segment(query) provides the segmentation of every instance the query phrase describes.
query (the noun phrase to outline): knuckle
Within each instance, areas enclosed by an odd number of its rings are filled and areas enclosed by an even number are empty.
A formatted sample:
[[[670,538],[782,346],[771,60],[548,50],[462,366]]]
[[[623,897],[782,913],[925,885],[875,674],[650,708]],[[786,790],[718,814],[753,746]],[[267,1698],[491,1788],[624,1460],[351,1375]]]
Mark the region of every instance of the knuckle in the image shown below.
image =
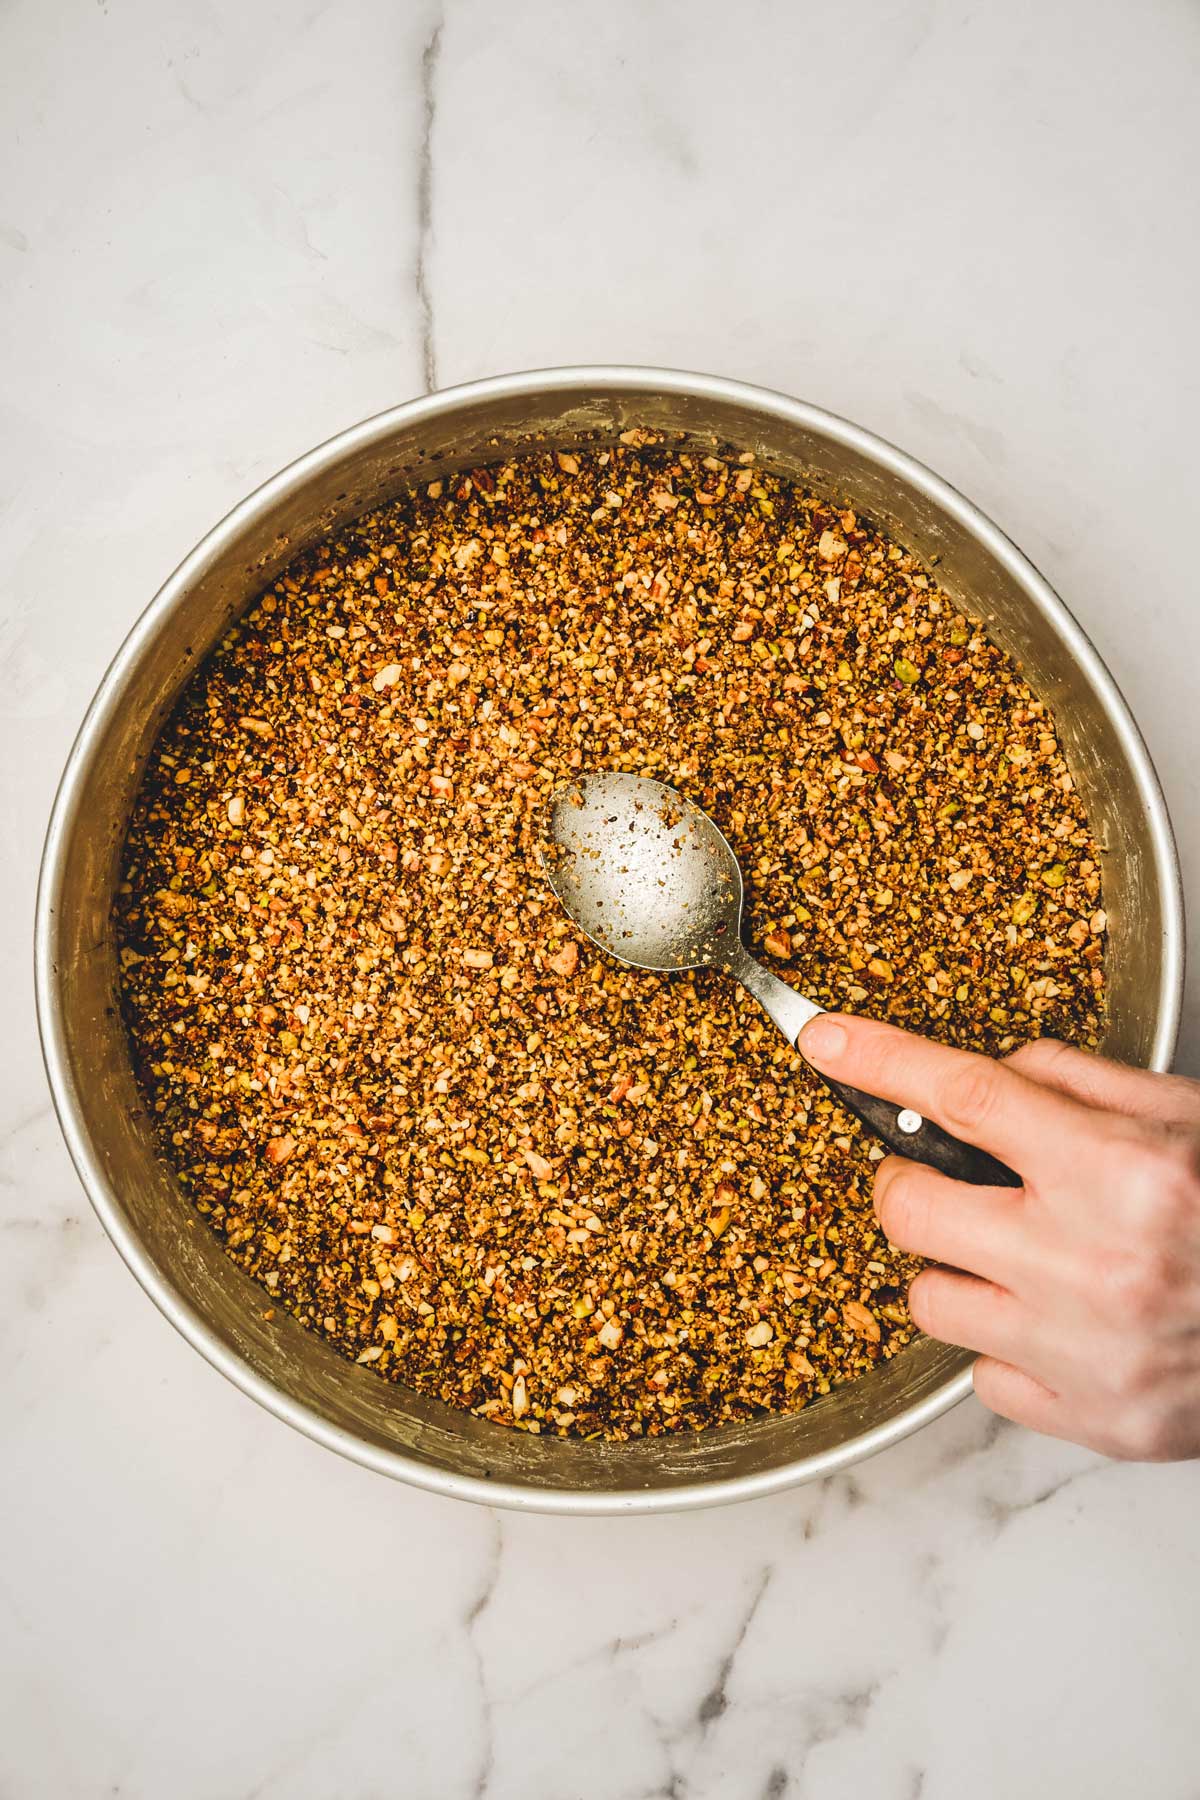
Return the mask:
[[[1125,1346],[1114,1358],[1110,1372],[1110,1383],[1117,1396],[1122,1400],[1140,1403],[1153,1393],[1158,1383],[1158,1365],[1151,1352],[1141,1344]]]
[[[1153,1321],[1161,1311],[1164,1297],[1169,1288],[1169,1269],[1164,1258],[1143,1249],[1124,1248],[1099,1260],[1097,1287],[1101,1314],[1110,1323],[1117,1326],[1143,1326]]]
[[[1132,1147],[1125,1157],[1125,1184],[1140,1225],[1158,1236],[1174,1237],[1182,1224],[1200,1215],[1200,1140],[1193,1133],[1161,1134],[1151,1142]]]
[[[950,1123],[965,1131],[976,1129],[985,1124],[995,1111],[999,1090],[999,1074],[995,1065],[982,1056],[970,1056],[948,1076],[943,1089],[943,1107]]]
[[[1200,1129],[1184,1129],[1171,1132],[1166,1141],[1169,1159],[1173,1166],[1175,1183],[1191,1210],[1200,1210]]]
[[[1195,1166],[1200,1170],[1200,1081],[1182,1076],[1157,1077],[1165,1084],[1164,1091],[1170,1094],[1173,1115],[1190,1138]]]

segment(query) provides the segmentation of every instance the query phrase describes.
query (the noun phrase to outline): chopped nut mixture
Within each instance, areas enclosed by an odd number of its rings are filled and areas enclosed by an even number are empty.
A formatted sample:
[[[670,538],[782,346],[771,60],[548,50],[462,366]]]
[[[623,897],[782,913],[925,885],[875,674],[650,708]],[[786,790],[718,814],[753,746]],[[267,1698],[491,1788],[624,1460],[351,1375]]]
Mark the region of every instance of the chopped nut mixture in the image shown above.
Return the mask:
[[[359,521],[297,560],[226,637],[191,682],[153,753],[130,827],[118,912],[124,1001],[140,1080],[186,1194],[272,1301],[373,1371],[522,1430],[623,1438],[792,1409],[893,1354],[913,1338],[904,1296],[916,1263],[889,1248],[870,1211],[870,1174],[882,1151],[831,1098],[752,1001],[715,972],[661,976],[620,968],[580,936],[550,892],[536,855],[548,797],[573,771],[615,768],[660,777],[709,810],[740,856],[755,947],[816,999],[996,1053],[1044,1031],[1094,1046],[1102,1024],[1104,920],[1097,853],[1048,713],[980,627],[962,616],[914,559],[860,518],[760,471],[749,457],[687,454],[632,431],[620,447],[530,457],[448,478]]]

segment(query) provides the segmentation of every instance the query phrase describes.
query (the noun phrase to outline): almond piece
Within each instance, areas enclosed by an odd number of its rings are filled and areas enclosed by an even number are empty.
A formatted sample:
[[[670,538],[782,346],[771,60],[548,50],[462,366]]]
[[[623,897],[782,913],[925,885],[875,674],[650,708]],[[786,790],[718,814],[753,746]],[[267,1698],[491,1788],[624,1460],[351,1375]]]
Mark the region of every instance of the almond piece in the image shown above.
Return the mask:
[[[879,1342],[881,1337],[881,1328],[876,1318],[861,1302],[851,1300],[844,1303],[842,1309],[843,1321],[848,1329],[872,1342]]]
[[[574,976],[578,963],[578,946],[574,941],[570,941],[555,954],[546,958],[547,966],[554,972],[566,978]]]
[[[801,1270],[793,1265],[786,1265],[781,1272],[781,1279],[785,1294],[789,1301],[795,1301],[804,1297],[810,1290],[810,1284],[805,1280]]]

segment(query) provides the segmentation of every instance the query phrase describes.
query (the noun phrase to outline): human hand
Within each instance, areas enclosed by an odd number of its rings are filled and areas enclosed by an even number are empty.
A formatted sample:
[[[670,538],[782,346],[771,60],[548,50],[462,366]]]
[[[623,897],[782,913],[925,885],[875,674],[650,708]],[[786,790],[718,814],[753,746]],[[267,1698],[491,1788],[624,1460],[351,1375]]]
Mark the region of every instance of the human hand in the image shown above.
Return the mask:
[[[874,1208],[891,1243],[943,1265],[921,1271],[910,1286],[910,1316],[927,1335],[977,1351],[974,1386],[983,1403],[1010,1419],[1118,1458],[1161,1461],[1200,1456],[1200,1083],[1132,1069],[1051,1040],[1034,1041],[1002,1062],[948,1048],[872,1020],[824,1014],[807,1024],[797,1046],[816,1069],[919,1112],[995,1155],[1023,1175],[1023,1189],[975,1188],[896,1155],[882,1161],[875,1180]]]

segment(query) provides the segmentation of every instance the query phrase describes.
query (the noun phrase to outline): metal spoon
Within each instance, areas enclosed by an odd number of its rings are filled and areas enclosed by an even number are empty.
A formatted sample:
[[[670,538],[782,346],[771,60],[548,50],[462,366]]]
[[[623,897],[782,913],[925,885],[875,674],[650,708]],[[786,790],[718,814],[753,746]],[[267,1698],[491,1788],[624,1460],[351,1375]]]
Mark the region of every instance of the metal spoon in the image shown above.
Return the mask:
[[[549,882],[571,918],[598,947],[632,967],[663,972],[715,966],[733,976],[761,1005],[793,1046],[803,1025],[823,1009],[758,963],[741,941],[743,886],[736,855],[708,814],[668,786],[649,779],[619,773],[588,775],[558,792],[551,803],[548,844],[542,856]],[[920,1114],[822,1076],[830,1090],[894,1151],[930,1165],[955,1178],[978,1185],[1021,1186],[1019,1176],[985,1152],[955,1138]]]

